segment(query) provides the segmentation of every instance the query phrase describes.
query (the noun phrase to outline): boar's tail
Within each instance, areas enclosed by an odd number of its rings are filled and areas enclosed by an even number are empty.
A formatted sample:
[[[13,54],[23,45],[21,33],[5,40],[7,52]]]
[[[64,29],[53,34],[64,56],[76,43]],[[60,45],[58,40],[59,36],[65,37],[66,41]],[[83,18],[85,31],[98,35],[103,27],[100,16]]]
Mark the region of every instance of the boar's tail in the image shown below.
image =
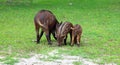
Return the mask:
[[[44,25],[39,21],[41,20],[37,20],[37,23],[41,26],[39,27],[46,28],[45,25]]]

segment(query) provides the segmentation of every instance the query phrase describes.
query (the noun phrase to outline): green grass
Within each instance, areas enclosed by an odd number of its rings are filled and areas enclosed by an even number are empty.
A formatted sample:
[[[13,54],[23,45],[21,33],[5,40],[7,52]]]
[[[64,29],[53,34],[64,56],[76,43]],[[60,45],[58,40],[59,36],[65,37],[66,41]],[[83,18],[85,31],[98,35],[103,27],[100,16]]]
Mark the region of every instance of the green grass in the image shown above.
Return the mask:
[[[2,62],[9,65],[15,65],[13,64],[18,62],[18,59],[17,58],[13,58],[15,57],[13,53],[12,55],[7,56],[4,58],[0,59],[0,62]]]
[[[3,56],[7,57],[13,55],[15,55],[11,57],[29,57],[30,52],[31,53],[35,53],[46,54],[52,50],[57,49],[58,49],[61,54],[66,54],[82,56],[82,57],[94,59],[100,59],[102,60],[98,62],[99,64],[112,63],[120,64],[120,35],[120,0],[64,0],[55,0],[57,1],[51,0],[43,0],[45,1],[39,0],[34,0],[33,3],[26,3],[28,4],[23,3],[11,5],[12,4],[7,4],[1,0],[0,3],[0,56]],[[56,16],[59,21],[69,21],[73,23],[74,24],[79,24],[82,26],[83,30],[82,38],[81,41],[81,45],[79,49],[77,46],[72,47],[68,45],[60,48],[56,46],[57,47],[49,47],[46,40],[45,35],[43,36],[41,40],[41,44],[38,44],[38,45],[34,42],[31,41],[36,39],[33,20],[36,13],[42,9],[46,9],[52,11]],[[14,60],[9,58],[11,60],[10,64],[13,63]],[[73,5],[69,5],[69,3],[73,3]],[[69,44],[69,40],[68,38],[68,42]],[[51,40],[54,41],[54,39]],[[1,59],[0,61],[1,63]]]
[[[82,62],[73,62],[74,65],[82,65]]]

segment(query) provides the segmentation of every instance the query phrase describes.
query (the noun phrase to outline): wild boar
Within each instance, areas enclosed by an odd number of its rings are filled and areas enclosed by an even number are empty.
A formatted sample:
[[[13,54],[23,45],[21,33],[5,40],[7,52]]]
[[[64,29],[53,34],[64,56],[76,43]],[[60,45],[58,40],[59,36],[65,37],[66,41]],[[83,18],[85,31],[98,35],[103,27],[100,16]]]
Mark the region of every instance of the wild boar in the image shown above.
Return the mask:
[[[72,40],[71,44],[73,47],[74,43],[77,43],[78,46],[80,46],[80,42],[82,31],[82,27],[78,24],[74,25],[72,28],[71,26],[72,32]]]
[[[65,22],[60,25],[58,27],[56,31],[56,36],[58,44],[58,46],[61,46],[63,41],[64,41],[65,46],[66,44],[67,35],[69,32],[70,36],[70,40],[72,37],[72,32],[71,27],[73,27],[72,23],[68,22]],[[70,41],[71,43],[71,40]]]
[[[51,11],[47,10],[42,10],[40,11],[35,15],[34,20],[35,27],[37,40],[36,40],[38,44],[40,40],[44,32],[45,32],[45,34],[49,45],[50,44],[51,45],[52,44],[51,41],[51,36],[50,38],[51,32],[56,40],[55,34],[56,26],[56,24],[60,24],[59,23],[56,18],[55,16]],[[39,30],[41,27],[41,31],[39,35]]]

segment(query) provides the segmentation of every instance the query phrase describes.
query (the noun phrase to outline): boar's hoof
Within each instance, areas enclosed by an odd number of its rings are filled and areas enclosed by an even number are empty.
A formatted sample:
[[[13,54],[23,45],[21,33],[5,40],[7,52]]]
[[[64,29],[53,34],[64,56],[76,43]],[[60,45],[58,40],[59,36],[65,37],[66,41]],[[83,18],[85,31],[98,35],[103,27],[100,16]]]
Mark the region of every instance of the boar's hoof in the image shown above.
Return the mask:
[[[48,43],[48,45],[52,45],[52,43]]]
[[[36,42],[38,45],[40,41],[36,41]]]

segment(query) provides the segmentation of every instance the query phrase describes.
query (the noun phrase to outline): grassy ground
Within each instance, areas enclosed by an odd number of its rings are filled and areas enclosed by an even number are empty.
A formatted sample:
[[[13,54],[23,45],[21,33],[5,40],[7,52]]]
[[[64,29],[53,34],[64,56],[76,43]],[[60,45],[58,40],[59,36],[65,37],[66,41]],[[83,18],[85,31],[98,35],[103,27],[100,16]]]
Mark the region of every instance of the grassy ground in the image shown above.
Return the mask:
[[[61,54],[66,54],[82,56],[83,57],[93,59],[100,59],[100,61],[96,63],[102,64],[109,63],[115,63],[119,65],[120,63],[120,17],[120,0],[64,0],[55,0],[57,1],[51,0],[45,0],[43,1],[35,0],[31,3],[19,3],[21,4],[13,3],[5,3],[5,2],[1,0],[0,3],[0,56],[7,57],[4,59],[0,59],[0,62],[6,61],[5,63],[13,65],[13,64],[18,61],[12,57],[29,57],[30,52],[31,53],[34,53],[47,54],[47,52],[49,52],[55,49],[58,49]],[[59,21],[69,21],[73,23],[74,24],[79,24],[82,26],[83,30],[83,32],[81,42],[81,46],[79,49],[77,46],[71,47],[69,45],[61,47],[60,48],[56,46],[55,47],[51,47],[47,45],[47,42],[45,36],[43,36],[41,40],[41,44],[34,44],[36,43],[31,41],[36,38],[35,33],[33,19],[36,13],[42,9],[46,9],[52,11],[56,16]],[[55,41],[53,38],[52,41]],[[78,64],[77,61],[76,64]]]

